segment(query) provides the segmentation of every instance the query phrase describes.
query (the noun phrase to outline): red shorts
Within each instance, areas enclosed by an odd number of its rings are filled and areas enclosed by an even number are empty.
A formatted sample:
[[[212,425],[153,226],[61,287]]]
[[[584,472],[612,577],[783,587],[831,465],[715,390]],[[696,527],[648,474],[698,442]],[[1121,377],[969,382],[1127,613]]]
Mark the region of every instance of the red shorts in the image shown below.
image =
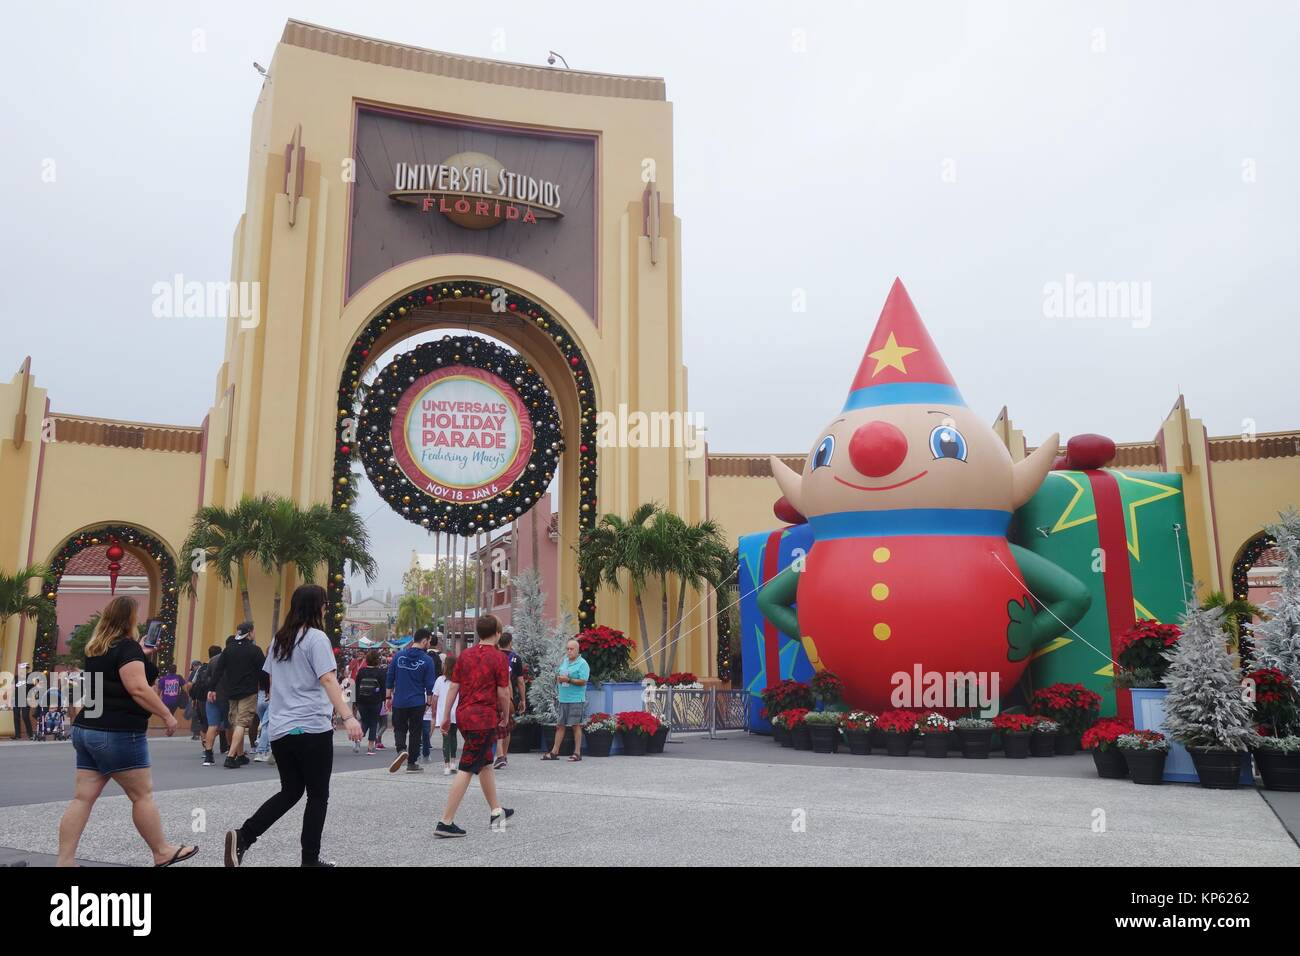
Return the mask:
[[[482,768],[491,764],[493,757],[493,745],[497,737],[495,729],[481,730],[465,730],[462,727],[463,747],[457,770],[477,775]]]

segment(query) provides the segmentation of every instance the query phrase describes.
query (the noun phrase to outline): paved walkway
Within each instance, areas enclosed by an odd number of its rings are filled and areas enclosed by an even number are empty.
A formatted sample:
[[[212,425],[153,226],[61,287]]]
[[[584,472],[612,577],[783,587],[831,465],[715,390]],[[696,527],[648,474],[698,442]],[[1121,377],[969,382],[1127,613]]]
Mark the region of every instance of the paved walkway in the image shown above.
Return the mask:
[[[579,764],[540,762],[535,755],[517,755],[499,778],[505,803],[518,811],[508,832],[490,832],[483,798],[472,788],[457,821],[471,834],[463,840],[437,841],[431,835],[450,779],[433,770],[421,775],[390,775],[382,768],[335,774],[325,838],[325,855],[349,865],[703,864],[1022,864],[1068,866],[1137,865],[1300,865],[1300,851],[1265,801],[1254,790],[1212,791],[1183,786],[1143,787],[1074,773],[1086,769],[1086,757],[1017,762],[905,759],[805,755],[796,763],[767,740],[742,739],[738,742],[694,741],[659,757],[588,759]],[[192,825],[204,827],[198,864],[220,865],[220,836],[277,789],[274,781],[212,770],[213,785],[167,790],[157,796],[169,834],[189,841]],[[124,796],[102,798],[79,849],[86,859],[140,865],[150,862],[132,827]],[[0,808],[0,846],[47,854],[54,850],[63,801]],[[249,853],[246,866],[296,864],[299,810],[287,817]],[[1055,768],[1052,775],[1027,770],[1034,763]],[[0,782],[7,755],[0,751]]]

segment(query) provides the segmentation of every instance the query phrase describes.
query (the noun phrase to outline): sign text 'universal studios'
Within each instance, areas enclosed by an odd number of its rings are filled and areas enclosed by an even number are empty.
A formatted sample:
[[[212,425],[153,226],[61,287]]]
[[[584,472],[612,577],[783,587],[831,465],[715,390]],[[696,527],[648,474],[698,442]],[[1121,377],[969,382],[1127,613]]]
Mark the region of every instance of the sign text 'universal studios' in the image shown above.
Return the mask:
[[[471,164],[398,162],[394,171],[394,195],[424,194],[424,212],[436,208],[441,212],[466,214],[535,223],[539,213],[547,219],[560,216],[561,190],[557,183],[511,171],[497,163]]]

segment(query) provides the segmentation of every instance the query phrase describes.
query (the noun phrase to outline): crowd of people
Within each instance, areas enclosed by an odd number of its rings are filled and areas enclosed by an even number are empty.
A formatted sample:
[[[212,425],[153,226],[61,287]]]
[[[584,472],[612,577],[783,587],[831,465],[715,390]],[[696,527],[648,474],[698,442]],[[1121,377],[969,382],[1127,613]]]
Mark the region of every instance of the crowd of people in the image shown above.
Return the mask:
[[[476,642],[457,656],[427,629],[417,630],[408,646],[386,658],[375,648],[339,659],[324,629],[325,590],[313,584],[295,589],[284,621],[265,653],[257,643],[253,623],[245,620],[223,645],[209,647],[206,662],[194,660],[184,678],[171,667],[162,675],[153,659],[157,650],[139,637],[136,601],[124,596],[109,601],[88,644],[82,677],[98,687],[99,706],[77,712],[70,733],[77,762],[74,795],[59,825],[59,865],[74,866],[77,846],[94,805],[110,779],[116,781],[131,800],[133,822],[160,867],[192,859],[199,847],[166,841],[153,793],[147,729],[152,718],[160,721],[167,737],[177,733],[179,708],[189,717],[192,740],[200,741],[204,766],[214,766],[219,751],[225,768],[237,769],[255,760],[276,766],[281,789],[224,838],[224,864],[236,868],[265,832],[306,795],[301,835],[302,866],[334,866],[320,857],[334,755],[334,734],[341,726],[356,753],[377,754],[391,720],[394,752],[388,772],[422,773],[432,758],[436,731],[440,735],[443,775],[455,775],[433,835],[441,839],[467,835],[454,818],[475,777],[489,807],[489,827],[502,829],[515,811],[500,804],[495,773],[507,768],[511,734],[526,705],[524,666],[495,615],[483,615],[476,624]],[[561,713],[553,748],[543,754],[543,760],[556,760],[567,728],[574,728],[574,760],[581,760],[581,722],[589,669],[572,640],[556,676]]]

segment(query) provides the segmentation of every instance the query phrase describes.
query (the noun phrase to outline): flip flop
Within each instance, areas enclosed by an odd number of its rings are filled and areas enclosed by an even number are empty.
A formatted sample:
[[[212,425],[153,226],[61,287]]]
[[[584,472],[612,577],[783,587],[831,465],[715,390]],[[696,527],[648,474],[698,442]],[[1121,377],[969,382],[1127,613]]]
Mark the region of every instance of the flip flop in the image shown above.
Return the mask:
[[[559,759],[558,756],[548,751],[541,758],[541,760],[546,761],[554,761]]]
[[[568,757],[569,762],[580,762],[583,758],[579,755],[575,754]]]
[[[177,863],[183,862],[195,856],[200,848],[196,845],[190,847],[190,852],[182,855],[187,847],[182,844],[177,850],[172,859],[166,862],[154,865],[158,868],[168,867]]]

